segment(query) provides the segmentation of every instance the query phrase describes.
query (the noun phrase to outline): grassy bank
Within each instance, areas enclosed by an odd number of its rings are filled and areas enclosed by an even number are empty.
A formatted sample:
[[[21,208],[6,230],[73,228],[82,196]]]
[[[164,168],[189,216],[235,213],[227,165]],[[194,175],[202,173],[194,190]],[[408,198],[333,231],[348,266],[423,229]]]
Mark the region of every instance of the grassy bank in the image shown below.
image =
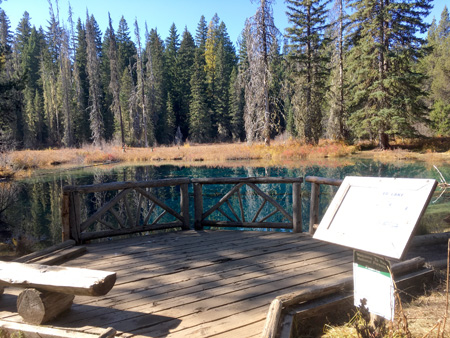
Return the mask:
[[[164,163],[188,165],[208,165],[239,166],[251,161],[260,165],[285,166],[291,166],[300,161],[307,160],[319,161],[325,159],[337,159],[348,158],[356,154],[359,157],[373,158],[382,161],[394,161],[421,160],[433,162],[450,161],[450,137],[441,139],[401,141],[392,142],[393,150],[385,151],[379,151],[373,143],[363,143],[352,145],[324,140],[315,146],[292,140],[284,141],[275,141],[268,147],[260,143],[249,144],[243,143],[203,144],[196,145],[186,144],[181,146],[138,148],[129,148],[123,149],[119,146],[107,145],[100,147],[87,146],[82,148],[70,148],[39,150],[26,150],[0,154],[0,178],[37,169],[45,169],[57,166],[83,166],[114,162],[133,163],[149,163],[160,164]]]

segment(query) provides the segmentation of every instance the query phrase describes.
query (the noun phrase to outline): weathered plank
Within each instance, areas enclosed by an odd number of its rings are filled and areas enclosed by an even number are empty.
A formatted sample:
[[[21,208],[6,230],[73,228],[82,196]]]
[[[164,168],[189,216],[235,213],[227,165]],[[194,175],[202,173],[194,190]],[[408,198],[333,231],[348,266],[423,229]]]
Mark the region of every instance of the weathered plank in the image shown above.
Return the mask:
[[[74,240],[67,240],[63,242],[52,246],[42,250],[26,255],[20,257],[15,259],[14,262],[25,263],[25,262],[29,262],[43,256],[54,253],[55,251],[72,247],[76,244]]]
[[[0,262],[0,285],[28,288],[36,288],[49,291],[78,295],[82,295],[97,296],[104,295],[110,291],[116,280],[116,273],[112,272],[74,268],[59,267],[35,264],[27,264],[11,262]]]

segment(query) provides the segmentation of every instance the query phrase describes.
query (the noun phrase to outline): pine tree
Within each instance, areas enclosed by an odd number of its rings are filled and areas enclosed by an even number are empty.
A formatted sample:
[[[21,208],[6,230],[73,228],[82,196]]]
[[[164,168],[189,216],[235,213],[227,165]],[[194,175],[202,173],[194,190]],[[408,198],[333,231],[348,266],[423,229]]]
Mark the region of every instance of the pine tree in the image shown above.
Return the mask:
[[[192,77],[192,70],[195,57],[195,42],[190,32],[185,27],[179,49],[177,61],[178,65],[178,75],[180,107],[178,126],[180,127],[181,132],[184,136],[188,135],[189,130],[188,125],[189,107],[191,95],[190,80]]]
[[[122,16],[119,23],[116,35],[117,50],[118,58],[118,68],[120,73],[121,73],[130,66],[134,67],[136,62],[135,57],[136,53],[137,53],[135,45],[131,38],[129,28],[127,23],[123,16]]]
[[[87,71],[87,53],[86,30],[80,19],[78,19],[76,29],[76,44],[74,64],[74,84],[76,96],[75,100],[74,129],[74,136],[76,144],[80,145],[80,144],[88,142],[90,138],[90,130],[88,106],[89,102],[89,87]]]
[[[144,68],[144,52],[142,49],[140,37],[140,31],[137,20],[135,20],[135,34],[137,42],[137,87],[136,91],[138,95],[137,94],[137,99],[139,103],[141,111],[143,136],[144,146],[148,147],[151,142],[153,145],[154,137],[154,132],[152,120],[149,115],[148,106],[148,100],[146,92],[146,85],[147,81],[145,77]]]
[[[353,28],[351,39],[352,48],[349,55],[348,70],[348,82],[352,84],[350,91],[354,93],[350,102],[351,114],[349,124],[357,137],[378,138],[381,150],[389,148],[389,135],[397,135],[405,137],[410,137],[416,134],[414,125],[422,121],[426,111],[422,99],[424,93],[420,87],[425,77],[414,69],[416,60],[420,60],[424,55],[424,40],[416,33],[425,33],[428,26],[421,19],[428,14],[431,8],[431,0],[408,1],[385,0],[371,1],[365,0],[350,2],[354,13],[351,17]]]
[[[335,0],[333,11],[332,23],[329,31],[333,42],[331,45],[331,58],[330,63],[331,73],[329,83],[330,89],[327,94],[327,99],[329,110],[327,128],[327,134],[329,138],[337,140],[345,140],[348,136],[345,123],[348,117],[346,102],[346,84],[344,68],[345,59],[344,38],[345,29],[348,24],[348,17],[345,11],[345,5],[344,0]]]
[[[167,114],[169,114],[169,105],[175,117],[175,124],[167,124],[168,141],[173,142],[176,130],[177,127],[184,123],[184,116],[182,116],[180,109],[180,82],[179,73],[178,52],[180,47],[179,36],[175,24],[172,24],[169,31],[169,35],[165,42],[165,47],[166,45],[164,56],[165,56],[166,78],[166,88],[168,96],[167,99]],[[171,121],[171,117],[167,115],[167,121]]]
[[[447,7],[445,5],[438,25],[436,25],[436,21],[434,20],[428,32],[428,41],[429,45],[432,49],[432,53],[424,59],[424,67],[429,79],[430,96],[429,97],[431,109],[430,115],[431,127],[437,135],[450,135],[450,19]]]
[[[244,113],[244,93],[243,88],[240,83],[238,73],[237,67],[234,67],[231,73],[230,78],[229,97],[229,101],[231,124],[231,130],[232,140],[236,142],[243,141],[245,137],[244,121],[243,117]]]
[[[116,139],[120,139],[122,147],[125,147],[125,142],[124,127],[122,115],[122,107],[120,101],[120,97],[121,87],[119,75],[119,61],[117,51],[116,37],[112,25],[110,14],[108,12],[109,22],[109,49],[110,71],[110,82],[109,87],[113,95],[113,100],[112,109],[114,113],[115,119],[115,131]]]
[[[99,54],[98,36],[96,27],[98,27],[96,23],[95,18],[87,13],[86,24],[87,57],[87,71],[89,82],[89,98],[90,126],[93,144],[96,146],[100,145],[104,138],[104,129],[102,111],[101,83],[99,71],[100,67]]]
[[[166,99],[166,92],[164,58],[164,45],[156,29],[152,29],[148,35],[146,51],[147,51],[147,65],[146,69],[147,73],[147,86],[149,93],[149,97],[150,115],[152,118],[153,125],[155,126],[155,138],[158,143],[164,143],[168,142],[167,137],[168,132],[167,130],[165,109]]]
[[[287,35],[289,39],[289,58],[295,70],[296,91],[293,99],[295,103],[294,120],[298,135],[303,138],[308,143],[317,144],[322,133],[323,104],[325,93],[325,83],[328,72],[326,68],[327,58],[323,53],[326,43],[324,39],[324,35],[326,27],[326,7],[330,1],[314,0],[310,1],[306,0],[297,1],[293,0],[287,0],[288,6],[288,18],[292,26],[287,28]]]
[[[212,127],[211,118],[208,109],[206,98],[206,93],[207,87],[205,69],[205,59],[202,51],[199,47],[196,51],[195,56],[192,79],[191,80],[191,93],[192,97],[190,106],[189,119],[189,128],[190,132],[189,136],[189,140],[195,142],[206,142],[210,140],[210,136],[212,132]]]

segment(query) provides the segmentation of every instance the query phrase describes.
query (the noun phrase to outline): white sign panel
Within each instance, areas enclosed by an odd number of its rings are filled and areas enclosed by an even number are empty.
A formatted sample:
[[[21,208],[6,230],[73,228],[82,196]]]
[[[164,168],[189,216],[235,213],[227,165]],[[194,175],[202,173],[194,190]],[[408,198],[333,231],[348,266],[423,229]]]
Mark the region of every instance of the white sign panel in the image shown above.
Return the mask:
[[[346,177],[340,187],[325,214],[315,234],[314,238],[350,247],[359,250],[369,252],[383,256],[398,259],[402,259],[412,234],[426,207],[437,184],[436,180],[430,179],[379,178],[363,177]]]
[[[365,307],[372,313],[381,316],[390,321],[394,319],[395,308],[394,287],[392,277],[388,270],[389,262],[375,256],[355,251],[354,256],[353,270],[354,284],[354,306],[360,306],[362,299],[366,301]]]

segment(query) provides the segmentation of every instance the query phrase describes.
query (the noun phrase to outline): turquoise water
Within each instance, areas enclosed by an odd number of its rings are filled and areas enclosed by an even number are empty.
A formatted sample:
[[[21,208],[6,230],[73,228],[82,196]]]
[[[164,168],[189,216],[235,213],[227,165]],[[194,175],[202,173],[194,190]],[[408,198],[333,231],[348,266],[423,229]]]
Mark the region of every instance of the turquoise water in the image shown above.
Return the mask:
[[[297,168],[269,167],[250,167],[226,168],[171,166],[133,166],[97,167],[78,170],[57,170],[36,172],[33,177],[15,182],[13,188],[17,193],[17,201],[5,212],[6,220],[9,226],[3,226],[0,242],[7,242],[12,237],[22,236],[31,246],[47,246],[61,241],[61,190],[63,186],[102,183],[118,181],[141,181],[165,178],[188,177],[192,178],[209,177],[258,177],[263,176],[294,177],[317,176],[339,179],[350,176],[432,178],[439,180],[439,174],[432,166],[420,162],[412,163],[399,162],[387,164],[371,160],[356,160],[341,162],[323,160],[320,165],[304,163]],[[290,185],[262,185],[262,189],[290,211],[292,201]],[[204,186],[204,202],[205,208],[214,204],[229,190],[231,186]],[[428,209],[440,212],[435,227],[444,227],[440,217],[447,211],[450,215],[450,193],[447,192]],[[179,193],[177,188],[158,189],[156,194],[170,205],[177,206]],[[309,196],[310,186],[307,182],[302,189],[303,226],[306,231],[308,227],[309,213]],[[336,191],[336,187],[324,186],[321,192],[321,214],[325,210]],[[255,200],[254,194],[244,192],[243,197],[248,219],[258,206]],[[439,169],[450,183],[450,165],[438,165]],[[191,210],[193,205],[193,194],[191,185],[190,190],[190,200]],[[442,192],[438,189],[433,200]],[[89,201],[95,197],[87,197]],[[273,217],[272,221],[279,221]],[[191,223],[193,218],[192,210]]]

